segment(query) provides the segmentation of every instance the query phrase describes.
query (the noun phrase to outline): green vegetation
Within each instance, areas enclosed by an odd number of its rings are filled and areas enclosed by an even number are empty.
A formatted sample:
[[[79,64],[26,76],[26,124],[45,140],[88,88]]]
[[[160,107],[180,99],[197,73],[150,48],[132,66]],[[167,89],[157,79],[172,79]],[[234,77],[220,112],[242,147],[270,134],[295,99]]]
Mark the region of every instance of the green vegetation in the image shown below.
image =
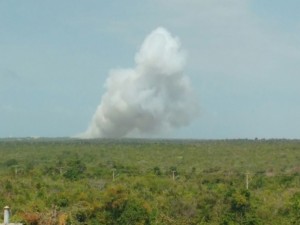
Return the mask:
[[[35,225],[67,224],[108,225],[196,225],[204,224],[219,225],[249,225],[300,224],[300,140],[230,140],[208,141],[186,140],[153,140],[131,139],[112,140],[108,139],[92,140],[60,139],[1,139],[0,144],[1,161],[0,166],[0,206],[10,205],[12,209],[12,221]],[[246,175],[249,171],[249,188],[246,190]]]

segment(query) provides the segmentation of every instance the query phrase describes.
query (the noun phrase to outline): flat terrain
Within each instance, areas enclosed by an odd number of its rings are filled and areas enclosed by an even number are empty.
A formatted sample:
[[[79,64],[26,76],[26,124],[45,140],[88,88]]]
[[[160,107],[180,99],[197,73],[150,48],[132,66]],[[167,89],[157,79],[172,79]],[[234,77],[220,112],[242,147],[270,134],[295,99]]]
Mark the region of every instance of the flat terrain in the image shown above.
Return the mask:
[[[105,139],[89,140],[67,139],[28,139],[0,139],[1,162],[0,167],[0,201],[3,206],[10,205],[12,209],[12,221],[28,224],[118,224],[122,225],[147,224],[268,224],[300,224],[300,140],[159,140],[137,139]]]

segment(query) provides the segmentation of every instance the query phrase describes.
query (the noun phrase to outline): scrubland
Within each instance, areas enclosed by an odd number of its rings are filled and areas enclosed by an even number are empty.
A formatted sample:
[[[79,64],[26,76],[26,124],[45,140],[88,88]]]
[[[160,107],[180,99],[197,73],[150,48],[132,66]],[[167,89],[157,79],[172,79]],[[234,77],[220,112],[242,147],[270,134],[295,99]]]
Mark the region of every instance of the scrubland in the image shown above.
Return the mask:
[[[146,225],[177,225],[216,224],[226,225],[243,224],[247,225],[264,224],[300,224],[300,140],[157,140],[135,139],[100,139],[90,140],[68,139],[29,139],[0,139],[0,152],[1,156],[0,171],[0,206],[10,205],[12,212],[11,221],[35,225],[67,224]]]

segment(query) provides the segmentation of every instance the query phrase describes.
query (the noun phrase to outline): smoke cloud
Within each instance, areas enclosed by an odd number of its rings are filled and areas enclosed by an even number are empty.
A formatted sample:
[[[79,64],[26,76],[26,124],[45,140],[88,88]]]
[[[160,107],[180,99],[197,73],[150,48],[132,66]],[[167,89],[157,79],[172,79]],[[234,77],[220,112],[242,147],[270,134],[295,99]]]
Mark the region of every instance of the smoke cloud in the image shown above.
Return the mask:
[[[131,136],[154,136],[162,132],[188,125],[195,117],[197,113],[197,106],[191,85],[187,76],[182,73],[186,62],[186,54],[182,49],[179,39],[171,35],[166,29],[159,27],[147,36],[135,58],[135,68],[131,69],[125,69],[111,70],[105,84],[106,90],[87,130],[81,137],[88,138],[107,137],[111,138]]]

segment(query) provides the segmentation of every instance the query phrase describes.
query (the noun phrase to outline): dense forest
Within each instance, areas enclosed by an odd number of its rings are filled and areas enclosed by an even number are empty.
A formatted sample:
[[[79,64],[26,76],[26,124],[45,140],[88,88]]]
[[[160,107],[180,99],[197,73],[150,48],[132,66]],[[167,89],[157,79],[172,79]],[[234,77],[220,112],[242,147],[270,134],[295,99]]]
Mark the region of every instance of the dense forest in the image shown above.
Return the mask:
[[[66,225],[73,224],[102,225],[191,225],[209,224],[214,225],[233,225],[238,224],[249,225],[300,224],[300,140],[155,140],[133,139],[99,139],[95,140],[26,138],[28,139],[0,139],[0,152],[1,156],[0,169],[0,206],[10,205],[11,209],[11,221],[31,225]]]

